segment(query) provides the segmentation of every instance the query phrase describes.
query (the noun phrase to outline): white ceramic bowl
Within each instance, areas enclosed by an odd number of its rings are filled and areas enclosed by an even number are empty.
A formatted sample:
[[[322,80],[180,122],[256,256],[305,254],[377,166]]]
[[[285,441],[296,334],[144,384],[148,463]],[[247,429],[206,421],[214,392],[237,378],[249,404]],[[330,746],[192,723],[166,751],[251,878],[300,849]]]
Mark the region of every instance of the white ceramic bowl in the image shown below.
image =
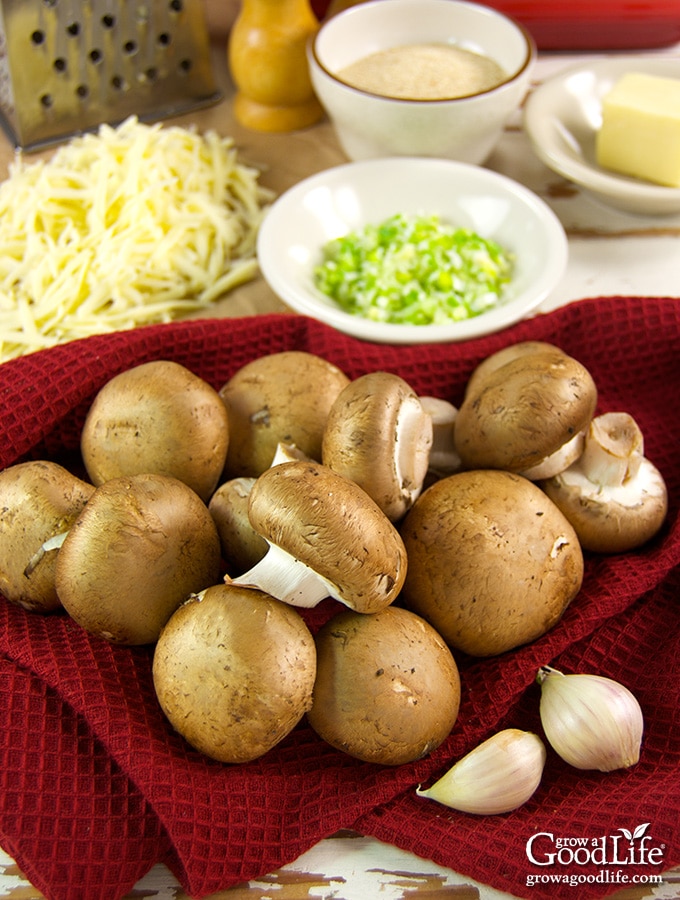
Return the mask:
[[[503,329],[527,316],[549,295],[564,274],[568,253],[566,235],[558,219],[546,204],[532,192],[507,177],[478,166],[446,160],[401,157],[355,162],[334,167],[305,179],[278,197],[267,213],[259,230],[257,250],[261,272],[274,292],[295,311],[320,320],[342,332],[374,342],[408,344],[465,340]],[[421,325],[378,323],[346,312],[314,286],[313,267],[320,262],[324,243],[370,223],[377,224],[398,212],[406,214],[436,214],[451,225],[470,228],[486,238],[492,238],[514,254],[514,272],[502,304],[474,318],[445,324]]]
[[[602,99],[624,73],[633,71],[668,77],[680,78],[680,57],[616,56],[591,62],[584,66],[569,68],[546,81],[528,99],[524,114],[525,129],[537,155],[549,168],[583,188],[609,206],[631,213],[652,216],[680,213],[680,189],[656,185],[605,170],[596,163],[595,138],[602,121]]]
[[[506,16],[488,7],[460,0],[372,0],[347,9],[324,23],[309,46],[308,54],[312,84],[334,127],[343,150],[353,160],[399,155],[440,157],[480,164],[487,158],[497,141],[507,120],[520,105],[526,93],[536,54],[534,42],[524,28]],[[354,88],[338,78],[337,73],[345,67],[371,54],[397,46],[432,42],[447,44],[486,55],[497,62],[507,74],[507,79],[497,87],[471,96],[441,100],[394,99]]]

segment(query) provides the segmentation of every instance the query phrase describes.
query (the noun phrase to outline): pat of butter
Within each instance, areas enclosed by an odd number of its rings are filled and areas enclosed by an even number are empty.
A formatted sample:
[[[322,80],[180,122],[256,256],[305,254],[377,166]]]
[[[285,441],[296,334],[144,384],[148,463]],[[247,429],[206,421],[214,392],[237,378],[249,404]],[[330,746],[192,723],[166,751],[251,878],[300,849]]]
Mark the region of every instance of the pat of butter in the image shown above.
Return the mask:
[[[680,79],[631,72],[622,76],[603,100],[602,124],[596,135],[596,158],[601,167],[662,185],[680,187]]]

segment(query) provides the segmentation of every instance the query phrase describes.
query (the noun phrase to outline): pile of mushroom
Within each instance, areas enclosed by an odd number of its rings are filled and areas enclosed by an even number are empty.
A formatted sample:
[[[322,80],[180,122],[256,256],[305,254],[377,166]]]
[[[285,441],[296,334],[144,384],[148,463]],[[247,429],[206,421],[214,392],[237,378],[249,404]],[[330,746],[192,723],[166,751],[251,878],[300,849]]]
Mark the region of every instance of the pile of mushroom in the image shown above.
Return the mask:
[[[573,526],[583,549],[601,553],[617,553],[635,549],[653,538],[663,525],[667,511],[667,491],[662,475],[644,455],[644,437],[630,413],[615,411],[595,415],[598,399],[596,384],[585,367],[553,344],[529,341],[512,345],[485,359],[472,373],[454,425],[454,445],[461,457],[463,467],[505,469],[536,482]]]
[[[178,364],[162,360],[140,365],[112,378],[94,398],[82,432],[81,451],[88,482],[48,461],[18,464],[0,473],[0,589],[9,601],[45,613],[60,610],[105,641],[152,646],[154,682],[159,703],[170,724],[197,750],[227,764],[256,759],[286,737],[302,718],[329,744],[362,760],[393,766],[420,758],[442,744],[456,723],[461,687],[454,652],[482,658],[510,651],[547,633],[578,595],[584,575],[584,552],[624,552],[651,540],[661,528],[668,508],[664,478],[644,455],[643,436],[628,413],[596,413],[598,392],[588,369],[553,344],[524,341],[489,357],[470,376],[460,409],[447,397],[422,397],[394,372],[370,372],[352,379],[326,360],[301,350],[273,353],[244,364],[218,390]],[[330,597],[341,609],[313,636],[303,612]]]

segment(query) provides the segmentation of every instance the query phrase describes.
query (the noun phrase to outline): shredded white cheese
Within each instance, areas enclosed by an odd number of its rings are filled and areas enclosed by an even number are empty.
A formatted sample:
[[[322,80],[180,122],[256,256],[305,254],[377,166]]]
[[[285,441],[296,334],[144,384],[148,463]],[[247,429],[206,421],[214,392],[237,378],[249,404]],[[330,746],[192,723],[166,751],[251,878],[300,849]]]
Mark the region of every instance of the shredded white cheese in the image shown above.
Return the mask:
[[[205,307],[257,273],[256,234],[271,194],[258,183],[259,172],[240,163],[232,140],[210,132],[201,135],[187,128],[141,124],[134,116],[116,128],[104,124],[97,133],[80,136],[59,148],[49,161],[39,160],[29,164],[18,154],[5,181],[0,186],[0,363],[16,356],[89,335],[127,329],[142,324],[164,322]]]

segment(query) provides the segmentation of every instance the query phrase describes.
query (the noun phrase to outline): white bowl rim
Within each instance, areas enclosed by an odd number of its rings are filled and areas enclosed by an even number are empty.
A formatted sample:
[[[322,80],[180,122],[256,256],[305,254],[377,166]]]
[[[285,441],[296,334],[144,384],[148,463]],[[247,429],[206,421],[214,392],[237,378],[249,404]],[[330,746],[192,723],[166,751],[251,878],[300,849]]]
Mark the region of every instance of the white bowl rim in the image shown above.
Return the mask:
[[[546,122],[543,106],[574,77],[590,72],[597,78],[619,74],[629,71],[647,71],[674,64],[678,66],[678,77],[680,77],[680,59],[671,57],[633,56],[617,56],[579,65],[570,66],[552,76],[532,92],[527,99],[524,111],[524,126],[535,151],[544,163],[558,173],[595,193],[623,201],[659,201],[663,204],[674,205],[680,212],[680,188],[649,183],[625,175],[607,171],[586,160],[575,159],[562,153],[555,142],[548,140],[552,135],[551,124]],[[555,109],[554,104],[549,104],[551,111]],[[552,122],[558,117],[553,113]]]
[[[497,19],[508,21],[524,39],[526,46],[525,58],[519,68],[511,75],[492,87],[461,96],[438,98],[394,97],[359,88],[340,78],[323,63],[317,51],[317,46],[322,30],[337,18],[361,15],[367,7],[376,7],[385,0],[365,0],[361,4],[344,9],[323,24],[313,37],[308,46],[309,54],[319,68],[332,82],[353,93],[398,105],[414,104],[434,107],[443,104],[462,104],[476,98],[496,93],[519,81],[531,66],[537,55],[537,47],[531,34],[520,22],[496,9],[468,0],[429,0],[429,2],[446,3],[448,7],[454,3],[459,6],[478,9],[484,14]],[[389,0],[394,3],[400,0]]]
[[[342,332],[365,340],[393,344],[416,344],[454,342],[471,339],[502,330],[527,317],[549,296],[563,274],[568,260],[568,244],[565,231],[558,217],[542,199],[527,187],[496,171],[472,164],[447,159],[404,156],[377,158],[344,163],[319,172],[299,182],[279,196],[272,204],[260,227],[257,240],[257,257],[262,274],[272,290],[296,312],[324,322]],[[407,171],[426,170],[438,167],[467,180],[483,180],[512,194],[540,222],[548,248],[540,276],[525,290],[507,302],[475,317],[445,324],[416,325],[374,322],[362,316],[350,314],[319,293],[318,303],[303,289],[289,283],[273,265],[267,246],[287,205],[331,179],[342,179],[347,173],[373,170],[384,171],[387,165]]]

